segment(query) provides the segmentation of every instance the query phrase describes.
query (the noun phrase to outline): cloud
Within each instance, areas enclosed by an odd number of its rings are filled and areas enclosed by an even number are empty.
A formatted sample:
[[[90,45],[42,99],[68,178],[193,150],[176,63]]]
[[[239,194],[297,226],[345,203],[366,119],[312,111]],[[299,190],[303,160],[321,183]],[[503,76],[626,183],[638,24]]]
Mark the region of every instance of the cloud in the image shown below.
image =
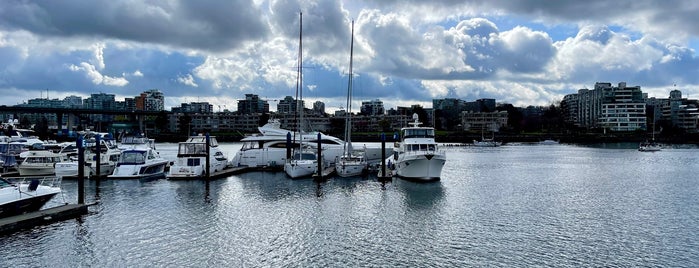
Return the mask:
[[[70,65],[69,68],[71,71],[78,72],[84,72],[86,76],[90,79],[93,84],[98,85],[117,86],[121,87],[125,86],[130,82],[123,77],[110,77],[102,74],[91,64],[85,62],[81,62],[78,66],[74,65]]]
[[[0,3],[0,27],[10,31],[23,30],[39,35],[50,37],[92,37],[124,40],[186,48],[191,48],[212,51],[222,51],[234,48],[248,41],[262,38],[268,33],[263,17],[259,16],[261,8],[252,1],[241,0],[225,1],[132,1],[124,2],[104,0],[88,1],[47,1],[31,2],[11,0]]]
[[[199,86],[195,83],[194,79],[191,74],[187,74],[186,76],[179,76],[177,79],[178,82],[185,85],[193,87],[197,87]]]

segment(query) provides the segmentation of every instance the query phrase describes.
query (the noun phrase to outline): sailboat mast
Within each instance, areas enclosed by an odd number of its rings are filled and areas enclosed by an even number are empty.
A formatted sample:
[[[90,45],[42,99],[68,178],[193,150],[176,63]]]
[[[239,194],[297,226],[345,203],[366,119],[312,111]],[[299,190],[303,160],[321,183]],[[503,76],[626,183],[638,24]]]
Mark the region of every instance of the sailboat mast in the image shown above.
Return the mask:
[[[344,153],[347,154],[351,153],[352,150],[351,145],[351,132],[352,124],[351,126],[352,108],[351,110],[352,104],[353,82],[353,47],[354,25],[354,21],[352,21],[351,34],[350,58],[349,69],[349,74],[347,96],[347,102],[346,106],[348,110],[347,113],[345,125],[346,126],[345,135],[345,141],[346,143],[344,147]]]
[[[303,106],[301,105],[302,93],[302,39],[302,13],[300,13],[299,34],[299,46],[297,62],[297,67],[296,94],[295,98],[296,104],[296,111],[294,120],[297,122],[297,130],[294,134],[293,140],[296,141],[296,134],[298,131],[300,141],[299,148],[303,147],[302,146],[302,139],[301,135],[302,127],[301,127],[303,119]]]

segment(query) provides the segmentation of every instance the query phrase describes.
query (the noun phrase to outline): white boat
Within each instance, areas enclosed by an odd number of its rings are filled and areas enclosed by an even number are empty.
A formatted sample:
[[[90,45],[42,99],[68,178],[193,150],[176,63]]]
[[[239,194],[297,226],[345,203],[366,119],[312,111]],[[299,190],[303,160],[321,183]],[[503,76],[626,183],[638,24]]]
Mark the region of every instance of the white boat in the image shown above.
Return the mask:
[[[156,178],[165,177],[165,168],[169,161],[161,157],[152,147],[134,146],[134,148],[121,151],[120,157],[112,174],[107,177],[112,178],[123,179],[142,178]]]
[[[412,126],[401,129],[401,141],[395,144],[393,157],[386,160],[388,166],[392,167],[393,171],[392,174],[402,178],[419,181],[431,181],[440,179],[442,169],[446,161],[446,155],[444,151],[440,149],[434,138],[435,134],[434,128],[428,127],[420,127],[420,123],[417,114],[413,115],[414,122],[409,124]]]
[[[12,182],[0,177],[0,218],[18,215],[28,212],[37,211],[47,203],[52,197],[61,192],[60,183],[60,178],[53,177],[44,179],[30,178],[16,182]]]
[[[206,147],[206,136],[191,136],[184,142],[179,142],[178,147],[177,158],[170,168],[166,176],[170,179],[190,179],[201,178],[206,175],[206,162],[207,158]],[[216,138],[212,136],[209,139],[209,153],[208,158],[210,163],[209,167],[211,173],[220,171],[228,167],[228,160],[218,146]]]
[[[492,139],[485,138],[480,141],[476,140],[473,140],[473,145],[477,147],[497,147],[502,145],[502,143],[498,141],[496,141]]]
[[[652,152],[661,151],[663,146],[653,141],[649,142],[650,141],[647,141],[645,142],[640,143],[638,150],[644,152]]]
[[[316,154],[306,147],[305,149],[297,150],[294,151],[290,160],[285,163],[284,168],[285,173],[292,179],[307,177],[312,176],[317,170],[317,159]]]
[[[84,177],[87,178],[97,175],[97,151],[99,147],[100,153],[100,177],[111,175],[113,172],[119,159],[121,152],[118,148],[115,140],[110,138],[100,139],[100,145],[98,146],[94,137],[92,138],[87,138],[84,142],[85,149],[84,154]],[[78,155],[77,148],[71,146],[67,146],[58,154],[63,154],[67,157],[61,162],[55,164],[55,175],[64,178],[74,178],[78,177]]]
[[[541,145],[558,145],[559,143],[560,142],[553,140],[549,139],[545,139],[547,140],[539,141],[540,146]],[[509,146],[509,143],[508,144]]]
[[[237,166],[264,169],[280,169],[286,161],[286,150],[287,146],[286,133],[293,133],[293,131],[281,128],[278,119],[270,119],[268,123],[258,129],[260,133],[256,135],[246,137],[241,140],[242,144],[241,148],[231,161],[233,166]],[[344,150],[344,141],[336,137],[313,131],[314,132],[301,132],[300,137],[297,131],[296,136],[297,140],[303,141],[304,145],[317,153],[318,139],[318,134],[320,134],[320,141],[323,161],[331,165],[334,164],[338,157],[342,155]],[[380,145],[377,145],[355,150],[355,152],[363,152],[368,163],[380,163],[382,154]],[[384,155],[390,155],[392,152],[392,148],[386,148]],[[298,142],[291,144],[292,148],[299,147]]]
[[[353,46],[354,20],[352,23],[352,34],[350,52],[350,58],[349,73],[347,97],[346,105],[347,111],[345,121],[345,138],[343,154],[336,159],[335,164],[335,171],[339,176],[344,177],[358,176],[364,174],[368,168],[368,164],[363,153],[355,152],[352,147],[351,136],[352,123],[351,119],[352,115],[351,109],[352,105],[352,94],[353,86],[352,88],[353,76],[353,60],[352,62]]]
[[[639,145],[638,151],[645,152],[652,152],[661,151],[662,149],[662,145],[655,142],[655,125],[654,123],[652,130],[652,136],[651,141],[646,140],[645,142],[641,142]],[[655,115],[652,120],[655,121]]]
[[[96,143],[96,139],[90,139],[86,141],[85,160],[86,169],[87,167],[90,172],[90,177],[95,176],[103,177],[112,174],[120,157],[121,151],[117,146],[116,140],[109,138],[101,138],[99,146]],[[100,150],[100,166],[99,175],[97,172],[97,150]]]
[[[54,175],[55,171],[55,164],[63,161],[59,154],[49,151],[29,151],[21,154],[24,159],[17,167],[20,176],[35,176]]]
[[[303,113],[304,107],[298,107],[297,111],[299,115],[298,118],[298,139],[300,139],[297,147],[293,148],[292,157],[286,160],[284,167],[285,173],[292,179],[311,176],[317,171],[319,158],[311,148],[304,146],[304,141],[301,132],[303,128]],[[298,96],[302,96],[303,89],[302,60],[302,14],[300,14],[300,21],[299,50],[297,68],[297,86],[296,91]],[[291,141],[295,143],[297,135],[294,135],[294,140]],[[302,102],[302,97],[297,98],[303,103]]]

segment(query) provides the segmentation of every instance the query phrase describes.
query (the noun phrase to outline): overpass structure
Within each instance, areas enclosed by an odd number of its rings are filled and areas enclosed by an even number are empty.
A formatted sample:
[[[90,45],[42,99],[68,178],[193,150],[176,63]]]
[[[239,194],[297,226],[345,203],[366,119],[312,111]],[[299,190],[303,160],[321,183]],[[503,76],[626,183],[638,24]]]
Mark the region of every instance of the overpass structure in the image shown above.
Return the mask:
[[[55,114],[57,119],[57,124],[60,130],[63,125],[63,115],[67,115],[71,118],[74,116],[89,115],[121,115],[133,117],[138,121],[140,130],[143,130],[143,121],[146,116],[156,116],[165,113],[167,116],[173,112],[167,111],[151,111],[133,110],[129,111],[125,110],[111,110],[97,109],[75,108],[65,108],[43,107],[10,106],[0,105],[0,114],[5,114],[9,113],[16,114],[24,114],[28,113],[33,114]],[[71,129],[73,120],[69,119],[67,127]]]

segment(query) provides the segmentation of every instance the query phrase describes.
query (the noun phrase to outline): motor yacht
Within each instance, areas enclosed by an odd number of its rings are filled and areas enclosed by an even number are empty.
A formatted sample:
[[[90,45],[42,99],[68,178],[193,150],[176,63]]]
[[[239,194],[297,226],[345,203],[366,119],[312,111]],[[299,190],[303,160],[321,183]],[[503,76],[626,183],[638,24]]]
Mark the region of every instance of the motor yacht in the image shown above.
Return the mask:
[[[167,179],[188,179],[201,178],[206,175],[206,161],[207,157],[206,148],[206,136],[191,136],[184,142],[178,143],[178,149],[177,158],[171,166],[167,175]],[[227,159],[219,147],[216,138],[212,136],[209,139],[209,153],[208,157],[210,163],[209,167],[211,173],[217,172],[227,168],[229,164]]]
[[[440,179],[442,169],[446,161],[446,155],[444,151],[440,149],[434,138],[435,134],[434,128],[428,127],[420,127],[420,122],[416,113],[413,116],[414,122],[408,124],[412,125],[401,129],[401,141],[395,143],[393,156],[387,160],[387,165],[393,169],[392,174],[402,178],[419,181],[432,181]]]

